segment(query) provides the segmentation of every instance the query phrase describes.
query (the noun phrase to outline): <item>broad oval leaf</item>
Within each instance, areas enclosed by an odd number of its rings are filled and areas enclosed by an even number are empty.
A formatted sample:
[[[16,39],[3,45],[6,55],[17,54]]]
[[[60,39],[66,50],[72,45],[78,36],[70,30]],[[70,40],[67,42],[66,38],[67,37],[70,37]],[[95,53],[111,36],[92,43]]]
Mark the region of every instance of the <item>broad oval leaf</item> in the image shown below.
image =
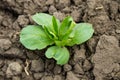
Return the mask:
[[[58,48],[59,50],[59,47],[57,46],[53,46],[49,48],[48,48],[46,52],[45,51],[45,56],[48,58],[53,58],[57,51]]]
[[[36,14],[32,16],[32,19],[38,24],[44,26],[48,26],[46,27],[50,26],[48,27],[52,26],[52,16],[48,14],[42,13],[36,13]]]
[[[86,23],[79,23],[78,25],[77,23],[74,29],[75,33],[74,32],[74,36],[71,41],[68,45],[68,46],[72,46],[76,44],[80,44],[86,41],[91,38],[94,32],[94,30],[92,26],[92,24]]]
[[[56,63],[62,65],[67,63],[69,59],[69,50],[68,52],[67,48],[63,47],[63,48],[57,46],[53,46],[49,48],[48,49],[45,54],[47,58],[53,58],[58,62]]]
[[[54,33],[57,37],[58,32],[58,28],[60,24],[60,21],[53,16],[49,15],[50,14],[40,13],[36,13],[36,14],[32,16],[32,18],[37,24],[42,25],[43,28],[46,27],[48,31]]]
[[[57,64],[58,64],[62,65],[67,63],[69,59],[70,55],[68,50],[66,50],[68,49],[64,47],[60,49],[59,48],[59,52],[58,50],[54,57],[55,60],[57,60]]]
[[[39,50],[44,48],[49,45],[53,44],[53,43],[48,37],[41,26],[33,25],[28,25],[27,27],[23,28],[20,34],[20,42],[27,48],[31,50],[39,49],[37,50]]]

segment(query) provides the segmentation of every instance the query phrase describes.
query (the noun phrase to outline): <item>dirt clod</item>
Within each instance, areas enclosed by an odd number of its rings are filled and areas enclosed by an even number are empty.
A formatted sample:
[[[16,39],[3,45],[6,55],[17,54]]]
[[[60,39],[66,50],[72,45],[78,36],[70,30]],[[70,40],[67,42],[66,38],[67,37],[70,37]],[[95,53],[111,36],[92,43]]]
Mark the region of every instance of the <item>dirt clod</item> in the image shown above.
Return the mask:
[[[82,2],[82,0],[73,0],[75,4],[76,5],[80,5]]]
[[[5,54],[2,55],[7,56],[8,56],[8,55],[12,57],[14,57],[25,58],[24,53],[23,55],[23,51],[22,53],[18,48],[12,48],[10,49],[3,53]]]
[[[46,3],[46,5],[50,5],[54,4],[54,0],[47,0]]]
[[[80,12],[76,10],[74,10],[73,12],[72,10],[71,16],[73,17],[74,21],[79,22],[80,20]]]
[[[65,64],[63,68],[64,68],[64,71],[70,71],[72,69],[71,65],[67,64]]]
[[[116,15],[118,11],[118,3],[114,1],[112,1],[110,5],[110,12],[111,18],[114,18]]]
[[[59,75],[55,75],[54,78],[54,80],[64,80],[61,78],[63,77]]]
[[[51,76],[44,76],[44,78],[43,76],[41,80],[53,80],[53,77]]]
[[[27,57],[30,59],[34,60],[35,59],[39,59],[39,56],[38,55],[33,53],[34,52],[27,52]]]
[[[54,6],[50,6],[49,9],[49,13],[52,14],[55,12],[57,12],[57,10]]]
[[[10,40],[8,39],[0,39],[0,49],[5,49],[5,50],[11,47],[11,43],[12,44]],[[1,51],[0,54],[2,54]]]
[[[12,77],[12,80],[21,80],[20,77],[14,76],[16,77]]]
[[[116,33],[120,34],[120,30],[116,30]]]
[[[28,21],[27,16],[23,15],[20,15],[17,20],[18,24],[23,27],[29,23],[29,19]]]
[[[40,60],[32,60],[31,65],[31,71],[37,72],[41,71],[39,72],[44,71],[44,64],[42,60],[43,59],[38,59]]]
[[[94,53],[95,52],[94,49],[96,47],[97,41],[95,38],[93,38],[89,39],[89,41],[87,43],[88,49],[89,47],[90,52]]]
[[[18,62],[14,62],[9,64],[7,69],[6,74],[8,78],[14,75],[18,75],[22,73],[22,67]]]
[[[82,68],[83,67],[78,64],[77,63],[74,67],[74,72],[78,74],[84,74],[84,72]]]
[[[71,1],[70,3],[70,0],[59,0],[59,2],[56,6],[57,9],[62,9],[70,5]],[[62,5],[62,6],[61,7],[61,5]]]
[[[61,68],[62,70],[61,66],[56,65],[54,68],[54,74],[58,74],[61,73]]]
[[[110,36],[105,35],[101,36],[96,48],[96,52],[92,59],[94,64],[95,64],[93,72],[94,72],[96,79],[97,80],[101,80],[106,76],[103,74],[107,74],[106,75],[110,73],[115,69],[119,67],[120,66],[116,66],[119,64],[120,58],[120,48],[118,46],[118,41],[114,36]]]
[[[76,47],[73,47],[75,51],[74,57],[73,58],[75,62],[77,62],[82,61],[86,58],[85,53],[86,50],[83,48],[80,49],[75,46]]]
[[[92,64],[90,63],[91,62],[86,59],[84,62],[83,67],[84,71],[87,71],[91,69],[92,68]]]
[[[76,77],[74,73],[70,71],[71,72],[67,72],[67,76],[66,80],[78,80],[80,79]]]
[[[53,15],[61,21],[64,19],[65,15],[64,13],[58,12],[54,12]]]
[[[34,78],[37,80],[41,79],[43,75],[43,73],[34,73]]]
[[[71,11],[69,7],[65,7],[62,11],[66,13],[70,13]]]

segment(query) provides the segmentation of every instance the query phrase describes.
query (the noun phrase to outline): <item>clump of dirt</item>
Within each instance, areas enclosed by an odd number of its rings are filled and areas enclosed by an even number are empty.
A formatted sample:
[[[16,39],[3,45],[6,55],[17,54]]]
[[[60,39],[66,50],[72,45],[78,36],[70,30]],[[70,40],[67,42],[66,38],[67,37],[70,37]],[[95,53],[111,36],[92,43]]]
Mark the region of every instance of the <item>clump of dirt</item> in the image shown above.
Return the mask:
[[[1,0],[0,3],[0,80],[53,80],[120,80],[120,1],[118,0]],[[20,30],[24,27],[29,24],[34,24],[33,20],[31,19],[31,15],[35,14],[37,12],[44,12],[55,16],[59,19],[62,20],[64,17],[69,15],[72,16],[76,23],[77,22],[88,22],[92,24],[95,30],[94,36],[87,42],[81,45],[77,45],[69,48],[71,55],[69,62],[63,66],[56,65],[56,62],[52,59],[47,59],[44,55],[44,53],[46,49],[38,51],[31,51],[24,48],[19,41],[19,36]]]
[[[100,38],[100,39],[96,48],[96,52],[94,56],[92,58],[93,62],[95,65],[93,70],[95,77],[96,75],[96,80],[102,80],[104,77],[106,80],[107,75],[108,76],[111,76],[111,80],[113,78],[115,80],[115,79],[119,79],[120,77],[116,76],[117,72],[118,74],[120,70],[120,64],[119,66],[120,60],[120,49],[118,40],[113,36],[102,35]],[[109,80],[110,77],[108,77]]]

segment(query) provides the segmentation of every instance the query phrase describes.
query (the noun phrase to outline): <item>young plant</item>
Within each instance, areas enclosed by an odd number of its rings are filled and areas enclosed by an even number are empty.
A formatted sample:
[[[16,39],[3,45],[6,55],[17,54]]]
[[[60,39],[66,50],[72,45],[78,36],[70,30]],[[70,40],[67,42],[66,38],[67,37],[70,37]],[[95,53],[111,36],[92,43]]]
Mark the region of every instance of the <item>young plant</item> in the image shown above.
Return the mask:
[[[21,33],[20,34],[20,42],[27,48],[31,50],[36,50],[36,49],[40,50],[46,48],[48,46],[50,46],[45,53],[45,56],[48,58],[54,58],[57,62],[57,64],[63,65],[67,63],[69,59],[70,55],[68,49],[64,46],[72,46],[76,44],[80,44],[86,41],[90,38],[92,37],[94,31],[91,24],[87,23],[80,23],[76,24],[70,16],[67,17],[61,22],[53,16],[43,13],[36,13],[36,14],[32,16],[32,19],[39,25],[29,25],[22,29]]]

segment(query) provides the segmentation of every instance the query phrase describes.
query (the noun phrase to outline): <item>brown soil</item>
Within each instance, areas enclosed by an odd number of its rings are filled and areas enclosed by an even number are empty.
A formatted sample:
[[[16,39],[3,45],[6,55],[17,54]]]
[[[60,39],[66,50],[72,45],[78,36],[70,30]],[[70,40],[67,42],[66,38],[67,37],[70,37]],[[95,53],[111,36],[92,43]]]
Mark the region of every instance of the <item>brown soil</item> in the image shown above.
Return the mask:
[[[120,0],[0,0],[0,80],[120,80]],[[58,19],[62,20],[65,16],[70,15],[73,17],[76,22],[87,22],[92,23],[95,30],[94,36],[87,42],[81,45],[77,45],[72,47],[68,47],[71,53],[71,57],[67,65],[62,66],[56,65],[56,62],[52,59],[48,59],[44,56],[44,52],[46,49],[39,51],[31,51],[24,48],[19,41],[19,33],[22,28],[29,24],[33,24],[34,23],[31,18],[31,15],[35,14],[37,12],[44,12],[46,13],[55,15]]]

